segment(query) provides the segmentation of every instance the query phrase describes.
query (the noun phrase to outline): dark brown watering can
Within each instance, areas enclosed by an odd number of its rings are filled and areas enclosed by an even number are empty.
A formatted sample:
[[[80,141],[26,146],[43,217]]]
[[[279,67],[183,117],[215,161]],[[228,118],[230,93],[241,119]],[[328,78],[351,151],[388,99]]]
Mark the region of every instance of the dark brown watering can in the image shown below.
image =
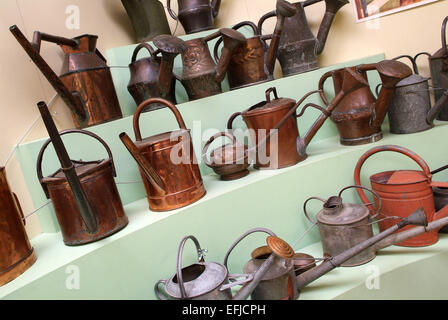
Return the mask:
[[[224,28],[203,38],[198,38],[186,41],[187,49],[182,55],[183,71],[180,79],[189,97],[190,101],[218,94],[222,92],[221,83],[225,77],[232,53],[238,45],[242,44],[247,40],[242,34],[235,30],[227,28]],[[224,44],[222,55],[216,65],[211,56],[207,42],[221,36]]]
[[[407,78],[412,74],[412,70],[402,62],[391,60],[384,60],[380,62],[371,64],[366,64],[330,71],[324,74],[319,81],[319,87],[321,98],[326,105],[330,104],[323,90],[325,80],[332,76],[335,92],[338,93],[341,89],[342,81],[348,72],[355,76],[350,77],[351,81],[346,81],[346,87],[357,86],[357,90],[351,90],[342,100],[332,113],[331,118],[336,125],[340,135],[340,142],[344,145],[357,145],[369,143],[377,141],[382,138],[381,126],[386,114],[389,103],[393,95],[396,84],[403,79]],[[367,72],[371,70],[375,70],[379,73],[382,83],[381,91],[376,99],[372,93],[368,81]]]
[[[418,69],[416,61],[417,57],[423,53],[419,53],[414,57],[407,55],[398,56],[392,60],[397,60],[403,58],[410,59],[415,73],[405,78],[396,84],[394,93],[388,107],[388,115],[390,127],[390,132],[396,134],[405,134],[418,132],[430,129],[434,126],[433,122],[445,103],[448,101],[448,89],[431,109],[431,103],[429,89],[429,79],[418,74]]]
[[[436,101],[440,100],[444,94],[444,90],[448,90],[448,49],[446,41],[446,25],[448,21],[448,16],[443,19],[441,30],[441,36],[442,48],[429,57],[431,75],[433,88],[434,88],[434,96]],[[442,105],[442,110],[437,118],[439,120],[448,121],[448,101]]]
[[[341,193],[350,188],[362,188],[367,190],[375,196],[378,204],[381,204],[379,196],[370,189],[359,186],[350,186],[342,189],[337,196],[333,196],[325,200],[318,197],[312,197],[306,200],[303,206],[304,214],[311,223],[318,225],[323,251],[324,257],[330,257],[335,256],[372,237],[373,237],[373,230],[369,208],[365,204],[343,203]],[[356,266],[364,264],[375,258],[376,252],[368,249],[354,256],[340,266]],[[316,216],[316,220],[310,217],[307,211],[307,204],[312,198],[324,202],[323,207]],[[374,210],[378,213],[381,208],[379,207]]]
[[[168,280],[159,280],[155,285],[154,289],[157,297],[161,300],[165,300],[169,299],[174,300],[244,300],[248,298],[255,290],[259,289],[264,277],[273,270],[280,268],[292,258],[294,254],[293,249],[284,241],[276,236],[272,231],[262,228],[254,228],[245,233],[242,237],[246,236],[251,233],[261,231],[269,234],[266,240],[267,244],[271,251],[267,258],[256,270],[252,270],[247,274],[229,274],[228,270],[225,264],[214,262],[206,262],[204,258],[204,249],[201,248],[197,239],[191,235],[183,238],[180,244],[177,257],[177,272]],[[185,243],[189,239],[194,242],[198,256],[198,262],[182,268],[182,256]],[[238,285],[243,285],[233,296],[230,289]],[[159,288],[160,284],[164,284],[165,294]],[[239,242],[237,241],[232,245],[232,249]]]
[[[296,100],[285,98],[278,98],[277,93],[275,88],[269,88],[266,92],[266,100],[259,103],[242,112],[236,112],[228,119],[227,128],[231,130],[235,118],[241,115],[249,130],[254,145],[256,156],[254,167],[258,169],[276,169],[291,166],[307,158],[306,149],[317,132],[334,110],[347,94],[354,90],[358,89],[364,83],[362,78],[355,72],[347,70],[342,79],[342,85],[341,89],[333,100],[328,105],[325,109],[313,103],[307,103],[297,115],[295,110],[311,95],[320,91],[313,91],[306,94],[296,103]],[[308,107],[314,107],[322,112],[302,139],[299,135],[297,119],[303,115],[305,111]],[[273,93],[275,99],[271,100],[270,94]]]
[[[14,36],[60,96],[71,110],[74,121],[77,128],[82,128],[121,118],[122,114],[109,68],[105,59],[96,47],[97,35],[84,35],[71,39],[50,35],[36,31],[31,44],[15,24],[10,29]],[[58,44],[65,54],[61,76],[57,76],[40,54],[41,41],[46,41]]]
[[[214,20],[217,16],[220,8],[221,0],[178,0],[178,15],[176,15],[171,8],[171,0],[167,0],[167,8],[170,15],[174,20],[179,20],[187,34],[189,34],[212,29],[214,28]]]
[[[280,38],[280,42],[278,50],[278,58],[283,72],[283,76],[288,76],[312,70],[318,68],[317,57],[323,51],[330,28],[333,21],[334,17],[341,7],[349,3],[347,0],[325,0],[326,6],[325,13],[320,25],[317,37],[313,35],[308,24],[304,8],[307,6],[322,1],[320,0],[309,0],[306,1],[294,3],[297,10],[296,14],[290,17],[285,18],[283,30]],[[263,15],[258,23],[258,29],[262,31],[263,24],[266,19],[276,16],[276,12],[273,11]]]
[[[119,135],[121,140],[138,164],[146,192],[150,209],[154,211],[167,211],[183,207],[195,202],[206,194],[202,179],[193,148],[190,132],[186,127],[181,115],[177,108],[168,101],[158,98],[151,98],[140,104],[135,113],[133,123],[136,142],[134,143],[124,132]],[[178,130],[170,131],[142,139],[139,122],[142,111],[149,105],[155,103],[163,104],[171,110],[175,116],[179,126]]]
[[[254,23],[248,21],[244,21],[233,26],[234,31],[244,26],[248,26],[252,28],[254,36],[247,39],[246,42],[238,46],[234,51],[231,58],[227,72],[230,90],[236,89],[263,82],[273,80],[273,75],[280,37],[283,29],[285,17],[289,17],[295,14],[296,10],[294,6],[288,2],[283,0],[277,0],[277,21],[273,35],[268,36],[261,36],[261,32]],[[215,60],[218,60],[218,47],[221,41],[221,38],[216,44],[214,50],[215,56]],[[271,42],[268,48],[264,40],[268,38],[272,38]]]
[[[175,89],[175,83],[176,79],[173,75],[173,67],[175,57],[186,50],[185,43],[179,38],[168,35],[161,35],[155,37],[153,42],[157,49],[156,51],[149,43],[141,43],[135,48],[129,68],[130,72],[130,79],[127,87],[138,107],[143,101],[153,97],[162,98],[176,104]],[[150,56],[136,60],[137,56],[141,49],[146,49]],[[148,107],[146,111],[152,111],[164,107],[164,105],[158,104],[153,104]],[[160,51],[161,57],[157,55]]]
[[[447,205],[448,205],[448,187],[439,186],[435,186],[433,187],[432,187],[434,199],[435,209],[437,211],[441,210],[441,209]],[[448,169],[448,165],[446,165],[442,167],[435,170],[431,171],[432,176],[433,175],[442,171]],[[446,226],[445,226],[439,230],[439,233],[448,233],[448,227]]]
[[[132,24],[135,34],[136,39],[138,43],[151,41],[155,37],[162,34],[171,34],[170,28],[168,23],[163,4],[157,0],[121,0],[122,3]]]
[[[13,280],[19,276],[32,266],[36,260],[36,256],[30,243],[24,226],[25,220],[20,204],[16,195],[11,191],[7,180],[5,168],[0,166],[0,286],[1,286]]]
[[[74,129],[58,132],[45,102],[39,102],[38,107],[50,137],[43,145],[39,153],[37,161],[37,175],[47,198],[51,199],[65,244],[71,246],[86,244],[102,239],[115,233],[124,228],[128,223],[114,179],[116,175],[111,151],[105,142],[98,136],[89,131]],[[73,133],[77,133],[89,136],[101,143],[108,153],[109,159],[94,161],[76,161],[70,159],[60,136]],[[52,142],[62,167],[49,176],[43,178],[42,163],[44,152],[50,143]]]
[[[372,189],[378,194],[381,199],[382,204],[380,212],[381,218],[386,218],[379,222],[379,226],[380,230],[385,230],[395,223],[400,218],[406,217],[418,208],[422,208],[429,222],[441,219],[448,216],[448,205],[436,212],[434,205],[434,201],[432,187],[448,187],[448,183],[432,181],[432,175],[427,164],[422,158],[412,151],[400,146],[390,145],[385,145],[372,148],[367,151],[361,156],[356,165],[354,173],[354,180],[357,185],[361,185],[360,171],[365,161],[371,156],[377,153],[387,151],[400,153],[412,159],[421,167],[422,171],[414,170],[399,170],[387,171],[374,174],[370,178]],[[432,245],[438,241],[438,236],[437,229],[396,244],[400,246],[418,247]],[[362,189],[357,189],[361,199],[370,209],[371,204]]]

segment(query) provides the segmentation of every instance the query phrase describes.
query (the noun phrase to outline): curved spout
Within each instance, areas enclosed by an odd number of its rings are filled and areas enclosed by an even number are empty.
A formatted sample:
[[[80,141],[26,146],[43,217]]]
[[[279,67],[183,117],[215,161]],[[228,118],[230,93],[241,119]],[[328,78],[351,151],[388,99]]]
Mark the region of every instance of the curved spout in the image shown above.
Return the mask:
[[[335,14],[345,5],[350,2],[346,0],[325,0],[326,6],[326,10],[323,18],[320,25],[317,37],[316,53],[319,54],[323,51],[329,31],[333,22]]]
[[[216,18],[219,12],[220,7],[221,3],[221,0],[212,0],[211,4],[212,10],[213,19],[214,18]]]
[[[442,109],[444,105],[448,102],[448,90],[444,90],[443,94],[442,95],[437,101],[435,105],[430,109],[427,115],[426,122],[430,125],[432,125],[435,119]]]
[[[151,165],[147,159],[143,156],[135,145],[126,133],[122,132],[119,137],[123,143],[135,160],[141,169],[144,174],[154,187],[162,194],[166,194],[166,187],[163,181]]]
[[[423,209],[419,208],[408,217],[403,219],[395,225],[384,231],[366,240],[336,256],[332,257],[319,265],[303,273],[296,277],[297,286],[299,290],[328,272],[339,266],[343,263],[364,250],[378,243],[382,240],[388,237],[398,230],[408,225],[427,226],[426,216]]]
[[[222,28],[219,32],[222,36],[223,41],[223,45],[221,57],[218,62],[216,69],[217,70],[216,75],[216,79],[215,77],[217,83],[221,83],[223,80],[227,71],[228,66],[230,62],[231,56],[236,47],[246,42],[246,38],[239,32],[235,30],[228,28]],[[207,41],[213,38],[206,37],[204,40]]]

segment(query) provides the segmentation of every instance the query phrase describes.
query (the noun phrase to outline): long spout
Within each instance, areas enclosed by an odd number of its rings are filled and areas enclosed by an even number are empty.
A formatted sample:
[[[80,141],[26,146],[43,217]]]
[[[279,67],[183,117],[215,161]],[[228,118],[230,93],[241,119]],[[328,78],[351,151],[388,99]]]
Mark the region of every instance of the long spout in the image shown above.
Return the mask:
[[[143,156],[135,145],[126,133],[122,132],[119,137],[129,152],[135,160],[141,169],[144,174],[151,183],[161,194],[165,194],[166,187],[163,181],[151,165],[147,159]]]
[[[323,50],[326,42],[327,37],[337,11],[345,5],[350,2],[346,0],[326,0],[326,10],[323,18],[320,25],[318,33],[317,38],[316,54],[320,54]]]
[[[216,82],[221,83],[226,75],[227,69],[230,62],[231,56],[236,47],[246,42],[246,38],[239,32],[235,30],[228,28],[223,28],[219,31],[222,36],[223,40],[223,46],[222,50],[221,57],[218,62],[216,76]]]
[[[46,127],[55,150],[60,162],[63,171],[69,184],[76,202],[81,216],[86,226],[88,232],[92,234],[98,232],[98,223],[80,181],[72,162],[63,143],[58,131],[45,102],[42,101],[37,104],[43,120]]]
[[[443,94],[442,95],[437,101],[435,105],[430,109],[427,115],[426,122],[430,125],[432,125],[435,119],[442,109],[444,105],[448,102],[448,90],[444,90]]]
[[[426,226],[427,224],[425,213],[421,207],[408,217],[403,219],[395,225],[384,231],[368,239],[338,255],[333,257],[317,266],[303,273],[296,277],[298,290],[299,290],[328,272],[339,266],[343,263],[359,253],[391,235],[398,230],[408,225],[419,225]]]

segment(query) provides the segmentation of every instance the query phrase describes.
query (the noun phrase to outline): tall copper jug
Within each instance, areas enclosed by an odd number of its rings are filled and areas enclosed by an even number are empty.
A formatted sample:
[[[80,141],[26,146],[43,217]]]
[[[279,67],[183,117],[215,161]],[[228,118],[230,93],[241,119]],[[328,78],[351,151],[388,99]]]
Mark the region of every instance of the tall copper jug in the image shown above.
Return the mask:
[[[167,0],[167,9],[172,18],[180,21],[186,33],[189,34],[209,30],[214,28],[214,18],[216,18],[219,12],[221,0],[198,0],[178,0],[178,15],[176,15],[171,8],[171,0]]]
[[[36,260],[36,255],[30,243],[24,227],[25,219],[17,197],[10,189],[6,176],[5,168],[0,166],[0,286],[1,286],[13,280],[19,276],[32,266]]]

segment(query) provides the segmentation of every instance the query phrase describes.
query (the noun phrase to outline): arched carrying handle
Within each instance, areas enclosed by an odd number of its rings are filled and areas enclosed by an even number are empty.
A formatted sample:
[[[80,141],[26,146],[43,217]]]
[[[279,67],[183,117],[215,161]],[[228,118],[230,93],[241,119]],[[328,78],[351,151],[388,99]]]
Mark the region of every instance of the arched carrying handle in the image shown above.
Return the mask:
[[[263,15],[258,22],[257,27],[258,30],[260,35],[262,35],[263,30],[262,27],[265,21],[270,18],[275,17],[276,17],[276,11],[274,10]]]
[[[311,200],[318,200],[324,203],[328,200],[318,197],[310,197],[304,202],[303,206],[303,210],[304,214],[309,221],[313,224],[317,224],[317,220],[313,220],[308,213],[306,207],[307,209],[307,203]]]
[[[212,142],[217,138],[222,137],[226,137],[233,141],[234,146],[237,142],[236,137],[232,134],[228,132],[219,132],[214,135],[208,140],[204,146],[202,153],[202,158],[204,162],[205,162],[207,166],[212,167],[213,165],[207,156],[207,152]]]
[[[445,57],[448,53],[448,51],[446,43],[446,25],[448,21],[448,16],[446,16],[443,21],[442,23],[441,32],[441,38],[443,54]]]
[[[370,188],[358,185],[352,185],[344,188],[339,192],[338,197],[340,197],[342,199],[341,195],[345,190],[353,188],[359,189],[363,189],[372,193],[377,200],[378,204],[376,209],[374,211],[377,213],[371,218],[375,218],[378,214],[379,216],[382,206],[382,204],[381,199],[377,193]],[[374,203],[375,202],[371,202],[367,204],[364,205],[368,206],[372,206]]]
[[[242,112],[235,112],[235,113],[231,115],[227,122],[227,128],[228,130],[232,130],[233,124],[233,122],[237,117],[242,115]]]
[[[151,98],[142,102],[137,108],[134,114],[133,121],[133,126],[135,135],[137,142],[142,140],[140,128],[139,123],[140,116],[145,107],[153,103],[159,103],[164,105],[168,107],[173,113],[178,123],[180,129],[187,130],[186,126],[182,117],[179,111],[174,104],[164,99],[160,98]]]
[[[233,30],[237,30],[244,26],[249,26],[253,31],[255,36],[259,34],[257,28],[257,27],[253,22],[249,21],[243,21],[239,23],[238,23],[232,27]],[[215,44],[213,52],[214,52],[214,57],[216,62],[218,62],[220,58],[218,55],[218,51],[219,47],[223,40],[222,37],[220,37]]]
[[[111,165],[113,176],[116,177],[116,171],[115,167],[112,153],[109,147],[103,139],[97,135],[89,131],[84,130],[80,129],[70,129],[59,132],[60,136],[73,133],[78,133],[87,135],[95,139],[101,143],[106,150],[109,158],[111,161]],[[51,142],[51,139],[48,139],[43,145],[38,155],[37,162],[37,172],[38,178],[46,195],[48,199],[50,198],[48,190],[46,186],[42,181],[43,180],[42,167],[42,162],[44,153],[46,149]]]
[[[177,277],[179,285],[181,295],[181,299],[187,299],[188,297],[185,290],[182,274],[182,259],[183,249],[187,240],[189,239],[193,241],[196,247],[198,256],[198,262],[204,262],[203,256],[202,254],[202,250],[198,241],[196,237],[190,235],[185,237],[181,240],[181,242],[178,250],[177,263]]]
[[[231,246],[227,252],[224,259],[224,266],[228,269],[227,265],[228,259],[230,254],[237,245],[245,238],[249,235],[256,232],[263,232],[268,234],[271,236],[276,236],[271,230],[264,228],[254,228],[249,230],[239,237]]]
[[[134,63],[140,50],[144,48],[149,52],[151,57],[152,57],[155,55],[156,51],[150,44],[143,42],[145,43],[140,43],[134,50],[131,61],[131,63]]]
[[[419,74],[418,69],[418,67],[415,59],[417,59],[414,57],[412,57],[408,55],[401,55],[391,59],[394,60],[398,60],[404,58],[409,59],[411,63],[413,68],[413,70],[415,74]],[[417,57],[419,55],[415,56]]]
[[[330,77],[332,77],[335,70],[333,70],[325,73],[320,79],[318,85],[319,94],[322,100],[327,107],[328,107],[330,103],[325,94],[324,89],[324,84],[326,80]]]
[[[13,191],[12,193],[14,202],[17,209],[22,219],[24,225],[26,225],[26,220],[20,203],[17,196]]]
[[[390,151],[400,153],[407,156],[416,162],[420,167],[430,183],[432,176],[430,170],[426,162],[422,158],[412,151],[403,147],[395,145],[384,145],[380,146],[374,147],[367,151],[361,156],[356,165],[354,172],[354,180],[356,185],[361,186],[360,172],[363,165],[366,160],[371,156],[376,153],[386,151]],[[361,189],[356,189],[363,203],[372,211],[371,205],[363,190]]]
[[[167,3],[167,8],[168,12],[173,19],[177,21],[178,19],[177,15],[175,14],[171,8],[171,0],[167,0],[166,5]]]

